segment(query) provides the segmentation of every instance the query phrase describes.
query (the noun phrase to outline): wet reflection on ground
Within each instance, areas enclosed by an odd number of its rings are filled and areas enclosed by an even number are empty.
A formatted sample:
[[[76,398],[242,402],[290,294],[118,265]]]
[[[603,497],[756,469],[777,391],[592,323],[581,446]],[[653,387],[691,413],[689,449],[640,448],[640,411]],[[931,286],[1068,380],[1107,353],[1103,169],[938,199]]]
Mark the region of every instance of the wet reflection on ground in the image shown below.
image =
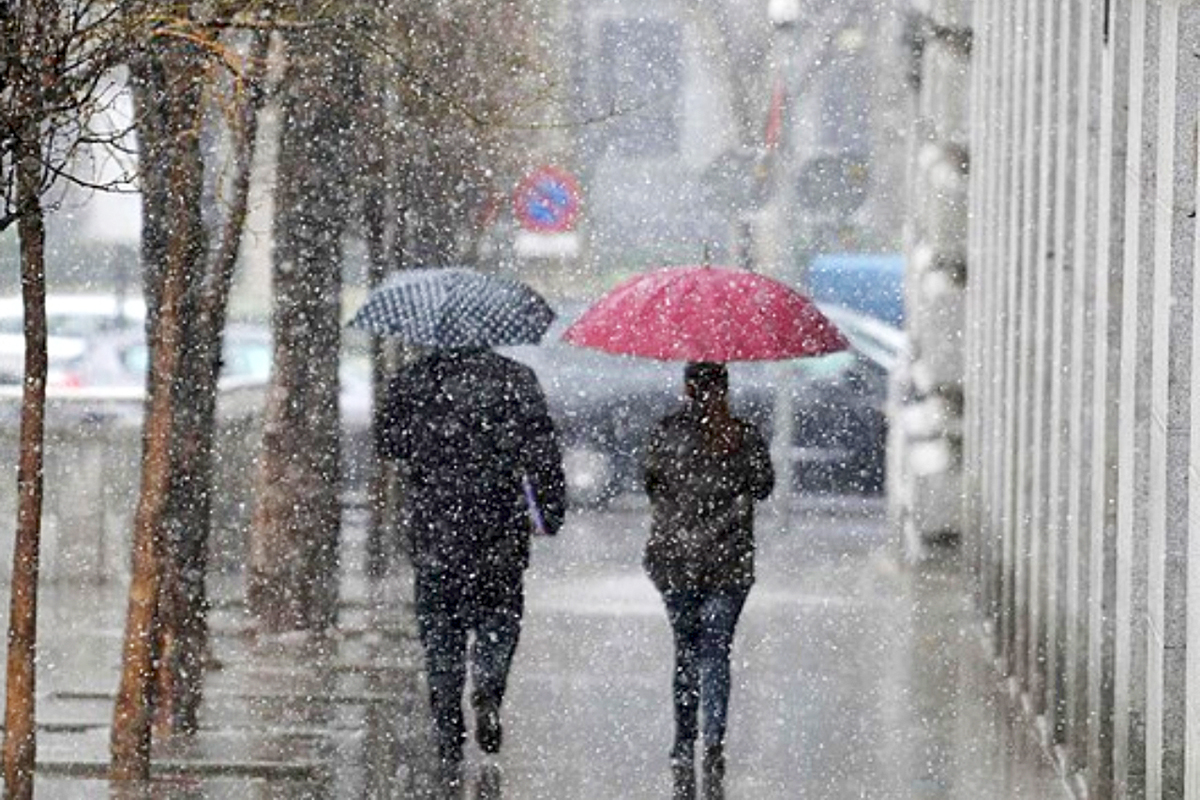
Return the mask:
[[[989,667],[956,570],[945,565],[915,569],[901,564],[878,503],[814,501],[819,510],[782,519],[769,513],[760,514],[758,577],[735,641],[727,787],[728,798],[1034,798],[1063,796],[1056,778],[1029,744],[1011,735],[994,696],[999,684]],[[641,572],[640,551],[648,525],[643,509],[575,517],[557,542],[540,542],[528,585],[529,611],[509,705],[512,734],[505,762],[507,798],[583,798],[604,795],[625,798],[662,798],[670,795],[667,755],[673,731],[669,693],[672,650],[662,602]]]
[[[964,587],[952,561],[914,568],[901,563],[877,502],[807,500],[788,519],[764,510],[759,519],[759,575],[735,639],[726,796],[731,800],[880,798],[927,800],[1057,798],[1066,796],[1021,725],[1009,726]],[[240,605],[236,577],[213,581],[213,659],[198,736],[155,743],[154,780],[144,785],[108,785],[104,778],[110,717],[119,664],[123,586],[48,589],[43,606],[38,798],[56,800],[110,796],[113,800],[438,798],[420,649],[413,633],[410,584],[402,567],[376,584],[347,568],[340,630],[328,638],[257,635]],[[672,648],[662,603],[640,568],[648,521],[643,505],[634,505],[573,515],[557,540],[538,540],[527,584],[527,616],[504,711],[505,743],[501,756],[485,758],[470,744],[461,788],[451,796],[476,800],[660,799],[670,795],[667,755],[673,727],[669,694]],[[361,557],[361,519],[350,519],[346,563]]]

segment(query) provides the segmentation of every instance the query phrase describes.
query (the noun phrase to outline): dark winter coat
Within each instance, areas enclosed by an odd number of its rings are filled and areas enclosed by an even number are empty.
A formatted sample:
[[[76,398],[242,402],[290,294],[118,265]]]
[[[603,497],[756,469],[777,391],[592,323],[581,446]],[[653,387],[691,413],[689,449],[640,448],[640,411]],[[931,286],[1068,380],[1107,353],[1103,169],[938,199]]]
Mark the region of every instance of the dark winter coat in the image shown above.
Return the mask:
[[[703,590],[750,586],[754,580],[753,502],[767,498],[774,486],[774,474],[766,442],[754,426],[738,419],[731,453],[713,453],[705,444],[698,411],[691,406],[662,420],[651,435],[644,463],[645,486],[652,507],[651,528],[643,563],[659,591]]]
[[[437,352],[402,369],[392,383],[377,426],[379,455],[399,461],[406,482],[402,526],[408,533],[415,566],[460,571],[518,572],[527,566],[531,523],[521,478],[530,477],[549,533],[555,533],[563,522],[565,503],[561,448],[539,384],[531,368],[488,350]]]

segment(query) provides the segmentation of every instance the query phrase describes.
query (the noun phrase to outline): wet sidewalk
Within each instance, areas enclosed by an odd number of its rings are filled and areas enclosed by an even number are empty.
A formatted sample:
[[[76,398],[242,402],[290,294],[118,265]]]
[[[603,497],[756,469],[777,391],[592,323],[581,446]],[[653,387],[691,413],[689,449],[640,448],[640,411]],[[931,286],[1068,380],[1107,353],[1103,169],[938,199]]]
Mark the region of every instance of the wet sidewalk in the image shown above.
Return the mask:
[[[263,635],[243,608],[240,575],[212,576],[211,657],[197,735],[155,744],[151,784],[110,787],[106,778],[109,733],[118,680],[126,585],[43,587],[41,601],[36,798],[278,798],[288,800],[421,797],[430,771],[419,643],[415,639],[407,577],[400,571],[379,582],[369,584],[355,567],[362,565],[362,514],[351,511],[347,526],[339,630],[322,641],[301,634]]]
[[[1033,742],[1004,718],[1000,683],[988,663],[977,625],[953,565],[904,566],[889,537],[880,502],[808,498],[786,520],[765,512],[759,522],[759,576],[735,639],[727,793],[729,800],[906,798],[1066,798],[1065,791]],[[321,799],[426,797],[431,762],[419,645],[414,638],[407,577],[401,569],[374,586],[351,568],[361,563],[361,517],[348,519],[341,629],[327,641],[257,634],[241,606],[237,577],[212,580],[214,669],[208,675],[199,735],[157,747],[153,785],[112,791],[104,779],[124,609],[124,587],[47,587],[42,594],[38,799],[104,797]],[[662,604],[639,567],[647,521],[644,507],[634,502],[625,508],[573,515],[558,540],[537,540],[527,584],[527,615],[505,710],[505,746],[499,759],[486,762],[469,747],[465,797],[634,800],[669,798],[671,645]]]
[[[854,797],[893,800],[995,800],[1066,798],[1065,789],[1022,724],[1007,724],[1000,683],[987,658],[981,633],[953,564],[903,565],[888,529],[881,500],[800,498],[788,519],[761,512],[758,525],[758,579],[744,611],[734,644],[726,790],[729,800],[849,800]],[[669,798],[668,756],[673,730],[670,695],[672,643],[661,601],[638,564],[649,521],[641,508],[622,512],[579,517],[561,542],[540,542],[528,580],[529,610],[509,703],[510,736],[503,763],[505,798]]]

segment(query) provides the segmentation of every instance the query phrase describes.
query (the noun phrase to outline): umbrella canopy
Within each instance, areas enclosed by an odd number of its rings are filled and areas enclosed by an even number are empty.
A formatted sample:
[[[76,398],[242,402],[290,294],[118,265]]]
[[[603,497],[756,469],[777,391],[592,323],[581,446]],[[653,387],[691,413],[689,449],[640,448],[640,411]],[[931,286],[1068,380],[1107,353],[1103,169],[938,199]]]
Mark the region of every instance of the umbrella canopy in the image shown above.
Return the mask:
[[[593,305],[562,335],[565,342],[609,352],[663,360],[716,362],[776,360],[818,355],[846,349],[849,343],[810,299],[783,283],[750,271],[710,266],[672,267],[640,275],[619,285]]]
[[[538,343],[555,316],[547,301],[529,286],[513,280],[484,274],[465,268],[423,268],[401,271],[372,292],[350,322],[350,327],[401,337],[409,344],[442,350],[464,349]]]

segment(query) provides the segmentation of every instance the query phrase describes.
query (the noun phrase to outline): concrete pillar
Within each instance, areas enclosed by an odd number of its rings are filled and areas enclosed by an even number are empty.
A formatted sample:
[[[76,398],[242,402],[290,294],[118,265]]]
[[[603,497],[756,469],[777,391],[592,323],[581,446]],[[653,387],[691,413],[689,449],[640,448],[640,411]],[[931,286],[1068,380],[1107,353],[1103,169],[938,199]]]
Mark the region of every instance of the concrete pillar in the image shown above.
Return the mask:
[[[1128,156],[1125,175],[1124,270],[1118,416],[1119,444],[1116,533],[1114,639],[1113,796],[1120,798],[1145,797],[1146,631],[1146,580],[1149,477],[1150,368],[1152,267],[1154,239],[1155,153],[1157,118],[1157,5],[1146,0],[1134,0],[1128,4]],[[1123,15],[1114,20],[1114,27],[1126,20]]]
[[[1159,32],[1158,180],[1156,186],[1157,223],[1155,233],[1151,392],[1150,517],[1148,551],[1148,618],[1147,745],[1146,786],[1148,797],[1184,797],[1185,755],[1188,543],[1191,345],[1192,319],[1192,272],[1195,266],[1196,120],[1196,93],[1200,86],[1196,37],[1200,35],[1194,6],[1173,0],[1162,1]]]
[[[1150,362],[1154,237],[1154,199],[1156,195],[1158,103],[1158,3],[1136,0],[1129,3],[1129,157],[1126,166],[1126,235],[1123,240],[1127,279],[1123,283],[1120,422],[1121,440],[1117,485],[1116,587],[1114,682],[1114,793],[1117,798],[1142,798],[1145,794],[1146,760],[1146,571],[1148,514],[1150,489]]]
[[[1038,232],[1040,194],[1044,189],[1040,172],[1042,162],[1047,160],[1039,147],[1042,128],[1045,122],[1042,105],[1045,43],[1042,31],[1050,14],[1041,0],[1025,0],[1021,60],[1024,65],[1021,104],[1023,109],[1021,137],[1022,167],[1018,236],[1020,273],[1016,311],[1016,331],[1017,345],[1014,349],[1015,410],[1016,420],[1013,511],[1017,537],[1015,571],[1017,618],[1015,649],[1016,673],[1023,700],[1027,703],[1039,666],[1033,645],[1038,615],[1037,568],[1036,559],[1038,532],[1033,524],[1034,510],[1038,505],[1041,486],[1035,478],[1039,439],[1034,438],[1035,416],[1039,396],[1034,392],[1035,367],[1038,336],[1036,306],[1039,273]]]
[[[1006,554],[1005,563],[1006,589],[1003,649],[1005,668],[1016,690],[1023,680],[1022,670],[1025,629],[1025,606],[1023,600],[1026,581],[1025,546],[1025,529],[1017,511],[1023,461],[1020,442],[1020,423],[1023,389],[1020,379],[1024,346],[1020,333],[1023,327],[1021,301],[1025,275],[1024,249],[1026,165],[1028,157],[1026,138],[1026,93],[1028,78],[1027,44],[1031,39],[1028,21],[1028,3],[1015,1],[1012,5],[1010,68],[1008,149],[1010,153],[1008,171],[1008,189],[1004,200],[1006,217],[1005,242],[1004,328],[1002,432],[1004,450],[1000,486]]]
[[[1052,320],[1060,313],[1053,303],[1052,272],[1054,261],[1051,251],[1055,207],[1055,161],[1053,155],[1057,132],[1056,110],[1058,78],[1056,69],[1061,16],[1053,4],[1038,1],[1040,38],[1038,91],[1039,117],[1036,147],[1038,151],[1036,233],[1033,237],[1033,308],[1030,315],[1033,332],[1031,393],[1033,398],[1030,444],[1032,454],[1030,520],[1030,636],[1028,658],[1031,664],[1027,696],[1030,712],[1037,718],[1044,718],[1046,707],[1046,660],[1047,622],[1053,613],[1052,572],[1047,569],[1046,553],[1051,546],[1049,476],[1056,466],[1051,459],[1050,384]]]
[[[893,425],[889,441],[889,511],[902,530],[907,556],[920,559],[931,541],[957,540],[962,531],[962,417],[964,290],[968,221],[967,83],[971,74],[967,60],[969,44],[953,32],[966,29],[966,0],[937,0],[913,5],[910,18],[911,30],[920,37],[920,83],[911,143],[910,191],[911,207],[906,234],[907,267],[905,297],[911,358],[904,380],[893,380]]]
[[[1002,71],[1001,98],[999,180],[998,204],[994,211],[997,217],[994,331],[993,349],[990,358],[994,375],[994,410],[991,433],[997,440],[993,458],[990,492],[995,529],[1000,539],[999,578],[999,624],[1001,665],[1005,675],[1011,675],[1014,628],[1014,575],[1012,570],[1015,543],[1009,504],[1013,447],[1011,435],[1011,388],[1012,366],[1009,356],[1012,347],[1013,305],[1016,281],[1014,234],[1014,199],[1018,174],[1016,107],[1017,96],[1018,8],[1009,2],[1003,11],[1001,45],[1003,63],[1009,66]]]
[[[1049,462],[1051,466],[1048,484],[1049,507],[1046,564],[1050,593],[1046,635],[1046,744],[1056,745],[1065,741],[1066,704],[1065,699],[1067,608],[1067,558],[1064,543],[1068,534],[1067,499],[1070,470],[1068,380],[1071,338],[1067,322],[1071,317],[1073,297],[1070,271],[1073,261],[1077,162],[1072,156],[1076,140],[1078,53],[1079,47],[1078,26],[1079,16],[1076,2],[1066,1],[1059,4],[1058,75],[1054,152],[1056,166],[1054,192],[1055,199],[1052,273],[1053,277],[1053,316],[1049,342],[1051,350],[1049,442]]]
[[[970,108],[970,150],[971,161],[969,234],[968,238],[966,312],[965,316],[963,478],[964,559],[974,574],[974,595],[977,608],[986,608],[985,531],[982,522],[980,400],[978,390],[983,374],[982,343],[983,295],[975,287],[984,274],[987,236],[985,226],[989,179],[986,171],[993,137],[989,126],[990,96],[988,89],[991,76],[986,68],[990,63],[992,44],[990,25],[993,3],[988,0],[977,0],[973,5],[972,29],[973,33]]]
[[[1095,468],[1093,457],[1091,392],[1093,381],[1094,291],[1095,285],[1097,198],[1097,133],[1099,110],[1099,63],[1103,0],[1075,0],[1077,11],[1077,70],[1074,77],[1077,111],[1074,121],[1074,156],[1076,160],[1075,214],[1071,234],[1076,238],[1069,267],[1072,286],[1068,412],[1069,448],[1070,458],[1067,502],[1064,666],[1066,711],[1064,753],[1070,774],[1086,769],[1087,729],[1087,665],[1090,522],[1091,473]]]
[[[974,435],[979,444],[978,467],[979,478],[974,489],[980,496],[979,534],[983,544],[981,559],[985,621],[998,631],[1000,620],[1000,577],[1002,568],[999,532],[994,513],[995,456],[1000,446],[993,427],[998,407],[995,352],[996,348],[998,281],[1002,263],[999,245],[1000,220],[995,213],[1002,196],[1001,168],[1003,149],[1002,122],[1002,71],[999,67],[1004,57],[1004,35],[1005,3],[1000,0],[989,0],[984,30],[979,33],[988,43],[983,81],[986,106],[982,123],[988,129],[986,150],[980,172],[985,213],[981,220],[981,258],[969,279],[978,300],[978,349],[974,356],[980,366],[971,394],[977,398]]]
[[[1124,197],[1127,154],[1129,7],[1123,4],[1115,8],[1097,10],[1098,27],[1092,40],[1100,53],[1100,95],[1096,201],[1097,210],[1095,268],[1090,279],[1094,281],[1094,380],[1085,390],[1091,395],[1093,456],[1091,473],[1090,534],[1088,569],[1087,716],[1086,764],[1088,789],[1091,796],[1111,797],[1113,782],[1114,689],[1112,679],[1115,654],[1116,541],[1118,476],[1120,435],[1117,408],[1120,397],[1124,271]]]

